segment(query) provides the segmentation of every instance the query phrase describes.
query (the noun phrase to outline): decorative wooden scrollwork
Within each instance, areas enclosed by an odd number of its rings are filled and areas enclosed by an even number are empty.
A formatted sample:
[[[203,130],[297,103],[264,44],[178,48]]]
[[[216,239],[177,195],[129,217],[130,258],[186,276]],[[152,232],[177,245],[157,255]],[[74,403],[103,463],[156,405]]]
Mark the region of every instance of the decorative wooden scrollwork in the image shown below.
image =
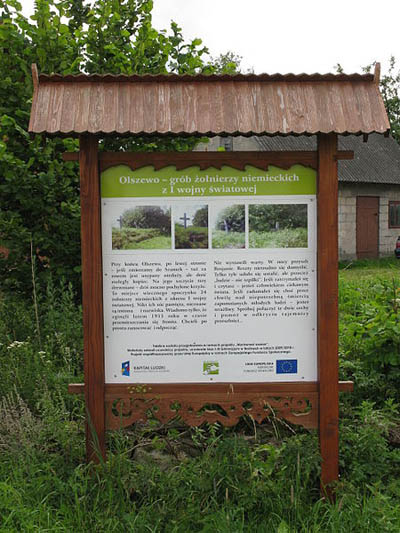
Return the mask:
[[[248,415],[259,423],[271,416],[284,419],[290,422],[309,428],[317,428],[318,418],[318,393],[294,393],[276,396],[250,396],[244,397],[240,395],[222,400],[214,401],[212,397],[199,399],[198,395],[179,397],[152,395],[147,392],[143,394],[137,393],[118,398],[106,398],[106,428],[111,429],[116,429],[128,426],[136,422],[155,418],[164,424],[179,416],[185,423],[191,426],[198,426],[206,422],[210,423],[219,422],[225,426],[234,426],[243,415]]]

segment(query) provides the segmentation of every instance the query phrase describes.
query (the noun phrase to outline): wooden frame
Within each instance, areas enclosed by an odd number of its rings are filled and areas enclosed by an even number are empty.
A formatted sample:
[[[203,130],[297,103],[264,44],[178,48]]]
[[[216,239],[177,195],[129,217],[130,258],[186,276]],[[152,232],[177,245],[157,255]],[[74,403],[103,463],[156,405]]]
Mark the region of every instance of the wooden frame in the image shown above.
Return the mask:
[[[389,200],[388,203],[388,228],[391,229],[396,229],[400,228],[400,223],[397,225],[393,225],[391,224],[390,211],[391,206],[398,206],[400,205],[400,201]]]
[[[317,152],[242,152],[216,153],[206,152],[174,153],[104,153],[99,156],[97,152],[97,139],[93,136],[81,137],[79,158],[81,181],[83,304],[84,327],[85,381],[84,389],[88,416],[87,429],[87,459],[97,461],[105,457],[105,429],[126,426],[138,420],[146,420],[149,410],[165,422],[179,413],[170,405],[180,403],[179,415],[192,426],[207,421],[219,421],[231,426],[244,414],[250,414],[257,422],[272,414],[311,428],[319,427],[322,467],[321,482],[324,487],[338,479],[338,391],[351,389],[352,383],[338,384],[338,288],[337,275],[338,247],[337,202],[338,195],[337,174],[337,159],[353,157],[351,152],[337,152],[337,134],[319,134]],[[130,165],[134,169],[148,164],[159,168],[172,164],[181,169],[194,164],[204,168],[226,164],[239,168],[251,164],[266,168],[269,164],[287,168],[296,163],[318,169],[318,208],[317,254],[318,276],[318,383],[249,383],[114,385],[104,385],[103,306],[100,207],[100,171],[118,163]],[[70,393],[82,393],[83,385],[70,385]],[[226,415],[215,409],[208,409],[210,405],[218,404]],[[73,160],[75,156],[66,155],[65,159]]]

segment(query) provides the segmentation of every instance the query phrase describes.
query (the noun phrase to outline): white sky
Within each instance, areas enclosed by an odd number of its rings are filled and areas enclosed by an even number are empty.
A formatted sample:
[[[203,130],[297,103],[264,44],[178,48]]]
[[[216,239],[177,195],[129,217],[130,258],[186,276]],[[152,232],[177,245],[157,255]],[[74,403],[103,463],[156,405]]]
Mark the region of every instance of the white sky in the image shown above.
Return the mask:
[[[340,63],[346,72],[361,72],[361,67],[376,61],[381,61],[383,73],[387,69],[389,57],[393,55],[400,60],[400,42],[398,29],[400,17],[400,0],[334,0],[229,0],[154,0],[153,24],[158,30],[168,28],[172,19],[179,24],[185,39],[201,38],[213,56],[230,51],[243,57],[242,70],[253,69],[257,73],[270,73],[333,72],[335,64]],[[26,13],[32,12],[33,0],[21,0]]]

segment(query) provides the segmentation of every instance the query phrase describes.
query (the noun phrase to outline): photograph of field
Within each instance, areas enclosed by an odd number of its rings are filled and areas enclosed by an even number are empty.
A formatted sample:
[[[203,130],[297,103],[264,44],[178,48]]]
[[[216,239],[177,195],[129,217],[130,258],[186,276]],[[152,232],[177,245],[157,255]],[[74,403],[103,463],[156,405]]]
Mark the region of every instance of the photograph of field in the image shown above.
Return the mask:
[[[212,209],[211,217],[212,237],[212,247],[217,249],[219,248],[238,249],[245,248],[245,205],[227,205],[225,206],[219,206]]]
[[[208,205],[202,205],[184,204],[174,207],[174,214],[175,242],[175,249],[208,249]]]
[[[249,248],[307,248],[308,244],[307,221],[307,204],[257,204],[253,205],[249,205]]]
[[[171,210],[169,206],[138,206],[127,209],[113,222],[112,233],[112,250],[118,250],[151,249],[171,249],[172,245],[171,232]]]

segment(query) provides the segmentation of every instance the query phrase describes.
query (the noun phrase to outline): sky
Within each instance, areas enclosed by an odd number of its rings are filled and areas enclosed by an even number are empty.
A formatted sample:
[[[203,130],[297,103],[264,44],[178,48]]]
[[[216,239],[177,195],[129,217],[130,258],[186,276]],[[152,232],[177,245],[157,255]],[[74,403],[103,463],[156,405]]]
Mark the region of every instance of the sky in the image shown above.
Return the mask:
[[[363,67],[375,61],[381,62],[383,73],[387,71],[390,56],[394,55],[400,60],[400,44],[398,28],[400,17],[400,0],[387,0],[379,2],[375,0],[265,0],[154,0],[153,24],[156,29],[168,29],[172,19],[180,26],[185,39],[201,38],[213,57],[230,51],[242,57],[241,71],[252,70],[256,73],[315,73],[335,72],[335,65],[339,62],[347,73],[361,72]],[[26,14],[32,12],[33,0],[21,0]]]

